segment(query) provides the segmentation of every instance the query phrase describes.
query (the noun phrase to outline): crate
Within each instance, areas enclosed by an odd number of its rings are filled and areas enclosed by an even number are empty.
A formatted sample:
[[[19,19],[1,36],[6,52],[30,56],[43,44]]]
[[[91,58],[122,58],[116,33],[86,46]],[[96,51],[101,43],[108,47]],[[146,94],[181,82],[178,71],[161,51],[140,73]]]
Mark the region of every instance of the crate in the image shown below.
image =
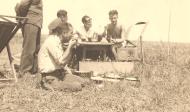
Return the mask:
[[[85,61],[80,61],[79,64],[79,71],[93,71],[95,73],[106,73],[111,72],[126,73],[131,73],[134,68],[134,62],[101,62]]]
[[[92,77],[93,73],[93,71],[74,71],[74,73],[72,74],[85,78],[89,78],[90,79]]]

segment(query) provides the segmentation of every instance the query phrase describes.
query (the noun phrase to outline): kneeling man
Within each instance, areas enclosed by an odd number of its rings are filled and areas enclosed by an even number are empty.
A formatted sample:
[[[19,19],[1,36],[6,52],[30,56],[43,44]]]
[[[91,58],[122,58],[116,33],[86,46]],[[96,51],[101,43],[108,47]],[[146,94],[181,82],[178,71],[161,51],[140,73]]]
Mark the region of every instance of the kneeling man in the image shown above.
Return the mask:
[[[39,64],[39,72],[41,73],[42,77],[42,82],[41,80],[42,85],[45,89],[58,90],[65,90],[76,91],[81,90],[83,85],[84,85],[85,81],[80,77],[70,74],[65,71],[65,66],[71,61],[72,55],[72,51],[75,45],[76,45],[77,39],[74,39],[72,33],[72,27],[71,25],[62,23],[63,22],[56,21],[53,26],[54,26],[51,35],[49,35],[43,44],[39,52],[39,58],[38,56]],[[64,43],[67,43],[68,41],[68,46]]]

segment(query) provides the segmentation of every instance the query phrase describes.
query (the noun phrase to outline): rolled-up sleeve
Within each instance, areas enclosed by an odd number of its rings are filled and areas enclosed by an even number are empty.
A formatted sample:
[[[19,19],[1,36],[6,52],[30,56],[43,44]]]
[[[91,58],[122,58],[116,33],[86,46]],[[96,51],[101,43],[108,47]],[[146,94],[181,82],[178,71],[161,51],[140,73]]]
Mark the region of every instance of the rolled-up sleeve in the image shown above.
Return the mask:
[[[18,16],[19,12],[20,3],[17,3],[15,7],[15,11]]]
[[[15,7],[15,11],[18,16],[23,16],[21,15],[26,13],[24,12],[27,12],[28,9],[30,4],[32,1],[30,0],[21,0],[19,4],[18,2]]]

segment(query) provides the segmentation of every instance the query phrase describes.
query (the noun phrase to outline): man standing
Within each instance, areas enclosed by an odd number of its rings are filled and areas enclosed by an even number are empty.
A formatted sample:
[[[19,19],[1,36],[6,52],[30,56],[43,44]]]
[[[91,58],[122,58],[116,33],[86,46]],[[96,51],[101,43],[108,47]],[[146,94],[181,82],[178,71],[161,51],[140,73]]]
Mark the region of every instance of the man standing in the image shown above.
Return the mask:
[[[23,38],[24,38],[22,47],[23,47],[22,53],[21,55],[20,70],[21,74],[19,75],[22,75],[29,72],[29,73],[34,74],[38,71],[37,58],[40,47],[40,42],[41,32],[43,17],[43,9],[42,0],[21,0],[21,2],[16,5],[15,10],[17,14],[17,16],[25,16],[28,18],[24,24],[23,23],[22,30]]]

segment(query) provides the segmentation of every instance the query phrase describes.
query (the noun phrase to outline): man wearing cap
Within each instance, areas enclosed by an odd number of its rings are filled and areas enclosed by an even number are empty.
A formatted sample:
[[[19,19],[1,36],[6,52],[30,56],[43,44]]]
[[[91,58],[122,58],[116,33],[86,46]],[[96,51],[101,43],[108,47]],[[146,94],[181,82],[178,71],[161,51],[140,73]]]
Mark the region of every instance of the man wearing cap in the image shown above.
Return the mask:
[[[51,22],[48,26],[49,32],[49,34],[51,34],[54,27],[55,22],[60,22],[60,21],[66,25],[69,24],[67,25],[72,25],[66,21],[68,21],[67,12],[67,11],[62,9],[58,11],[57,12],[57,18]]]
[[[111,51],[113,51],[109,53],[109,55],[112,60],[116,60],[116,61],[118,60],[117,53],[117,48],[121,47],[122,45],[121,43],[125,41],[127,36],[126,34],[127,34],[125,29],[124,26],[119,23],[118,22],[118,11],[116,10],[111,10],[109,13],[109,19],[111,23],[106,26],[105,29],[103,36],[105,36],[108,41],[108,42],[112,42],[116,44],[112,46]]]
[[[22,27],[23,41],[23,48],[21,56],[20,67],[20,74],[21,76],[26,73],[28,72],[32,74],[35,74],[38,70],[37,64],[37,60],[38,52],[40,48],[40,42],[41,32],[43,17],[43,11],[42,0],[21,0],[21,2],[16,5],[15,9],[17,16],[25,16],[28,18]]]
[[[69,75],[69,70],[67,74],[65,70],[68,70],[67,65],[70,61],[72,56],[72,51],[75,45],[76,45],[76,40],[78,39],[74,39],[72,32],[72,26],[68,24],[66,26],[63,22],[59,21],[55,21],[51,24],[53,24],[52,28],[52,32],[45,41],[42,46],[39,52],[39,72],[41,73],[42,77],[42,82],[41,80],[42,85],[45,89],[56,90],[62,90],[77,91],[81,90],[83,85],[84,85],[85,81],[81,78],[72,74],[71,72]],[[65,43],[67,42],[69,43],[67,47],[66,47]]]

